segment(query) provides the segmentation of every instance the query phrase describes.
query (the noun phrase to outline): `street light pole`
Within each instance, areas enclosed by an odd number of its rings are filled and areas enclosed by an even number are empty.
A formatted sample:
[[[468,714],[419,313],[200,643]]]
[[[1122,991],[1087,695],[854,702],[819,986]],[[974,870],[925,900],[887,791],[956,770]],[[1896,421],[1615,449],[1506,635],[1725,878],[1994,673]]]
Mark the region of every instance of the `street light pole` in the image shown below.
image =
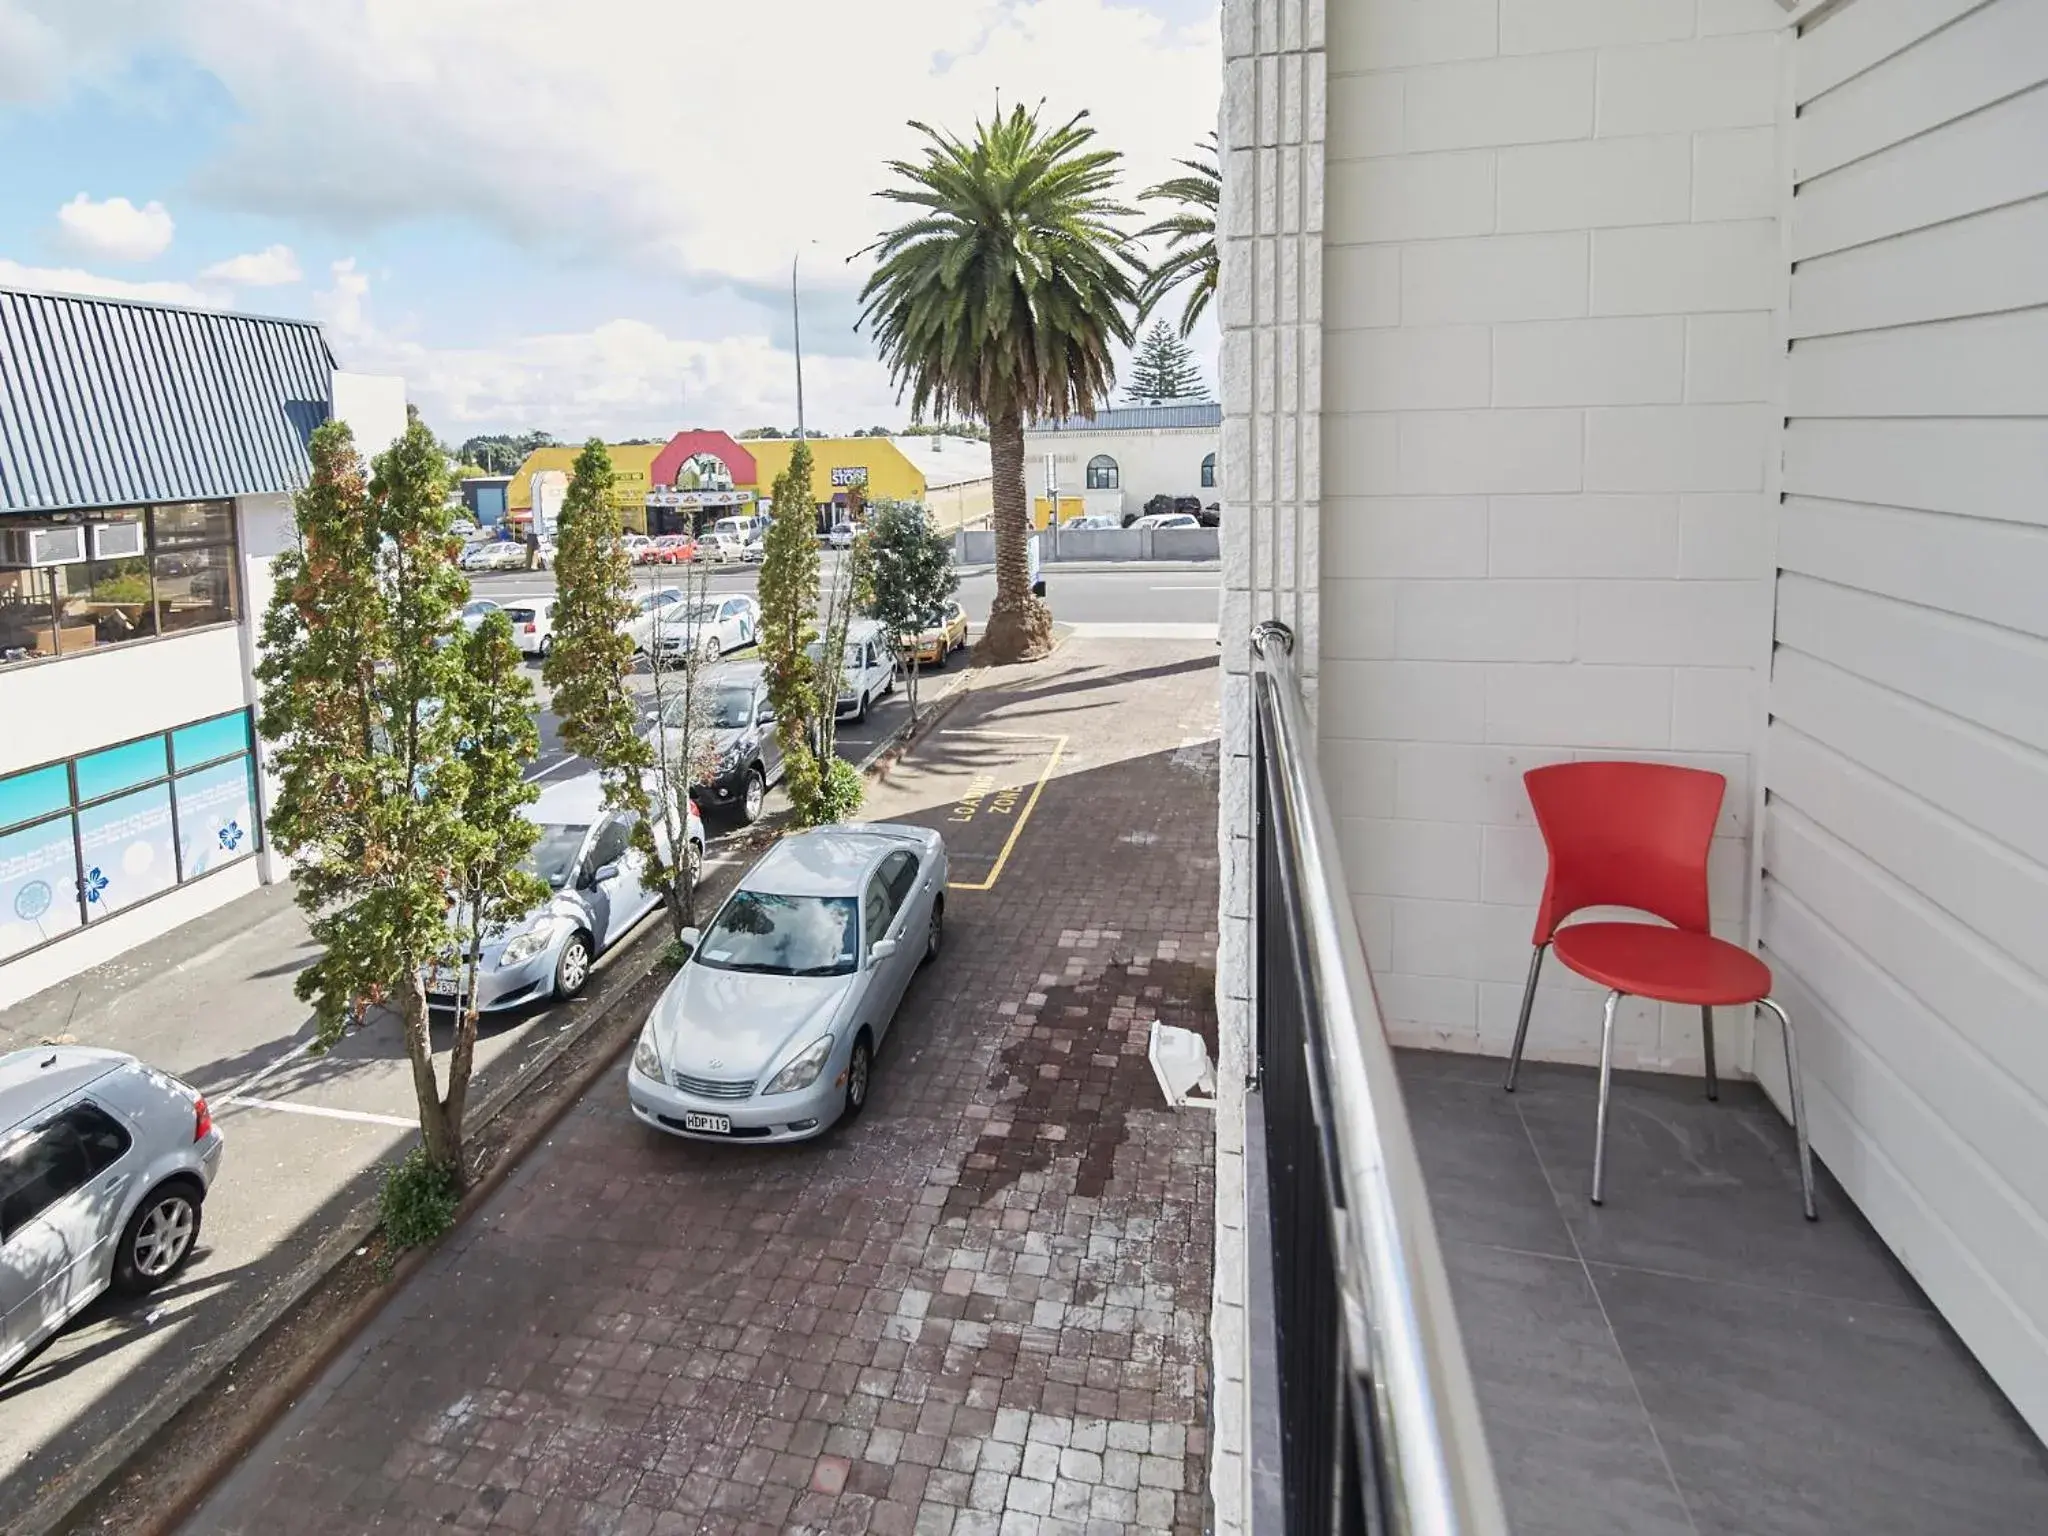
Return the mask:
[[[791,284],[794,346],[796,369],[797,436],[799,442],[805,439],[801,342],[800,307],[798,296],[798,267],[801,252],[793,255]]]

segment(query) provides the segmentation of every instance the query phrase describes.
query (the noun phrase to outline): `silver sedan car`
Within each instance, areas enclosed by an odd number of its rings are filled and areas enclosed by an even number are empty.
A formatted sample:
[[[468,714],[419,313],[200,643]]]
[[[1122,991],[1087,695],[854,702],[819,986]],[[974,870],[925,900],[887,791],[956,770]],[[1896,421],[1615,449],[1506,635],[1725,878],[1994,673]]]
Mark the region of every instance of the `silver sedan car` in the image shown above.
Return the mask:
[[[202,1205],[219,1167],[223,1143],[203,1097],[188,1085],[121,1052],[66,1046],[21,1050],[0,1057],[0,1376],[110,1287],[134,1293],[162,1286],[190,1259],[198,1241]]]
[[[853,823],[814,829],[782,839],[747,875],[701,934],[686,934],[695,951],[660,998],[635,1048],[628,1076],[629,1103],[642,1122],[670,1134],[714,1140],[793,1141],[815,1136],[861,1111],[868,1097],[874,1056],[919,965],[937,954],[942,943],[948,858],[936,831],[892,823]]]

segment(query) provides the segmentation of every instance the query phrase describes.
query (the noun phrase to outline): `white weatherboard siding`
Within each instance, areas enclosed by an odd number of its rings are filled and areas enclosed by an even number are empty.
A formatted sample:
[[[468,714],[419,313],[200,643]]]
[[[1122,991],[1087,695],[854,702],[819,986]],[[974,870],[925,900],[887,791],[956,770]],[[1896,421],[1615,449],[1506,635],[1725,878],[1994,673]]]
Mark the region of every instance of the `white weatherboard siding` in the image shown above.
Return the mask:
[[[1788,38],[1776,0],[1431,0],[1361,0],[1329,12],[1320,420],[1323,477],[1315,589],[1321,593],[1321,755],[1341,825],[1344,862],[1390,1032],[1400,1043],[1504,1054],[1512,1036],[1545,863],[1519,776],[1541,763],[1614,755],[1688,763],[1725,773],[1730,785],[1710,868],[1716,925],[1731,940],[1749,938],[1754,755],[1759,743],[1771,607],[1769,538],[1783,369],[1779,124]],[[1596,993],[1553,965],[1540,995],[1529,1048],[1539,1058],[1595,1060],[1601,1007]],[[1702,1060],[1698,1011],[1633,1002],[1621,1014],[1619,1059],[1633,1065],[1692,1072]],[[1720,1059],[1747,1063],[1749,1020],[1724,1010]]]
[[[1851,0],[1795,43],[1790,348],[1774,662],[1764,771],[1762,943],[1801,1029],[1816,1148],[2036,1431],[2048,1433],[2048,613],[2048,8],[2037,1]],[[1758,1073],[1783,1101],[1775,1052],[1757,1050]]]

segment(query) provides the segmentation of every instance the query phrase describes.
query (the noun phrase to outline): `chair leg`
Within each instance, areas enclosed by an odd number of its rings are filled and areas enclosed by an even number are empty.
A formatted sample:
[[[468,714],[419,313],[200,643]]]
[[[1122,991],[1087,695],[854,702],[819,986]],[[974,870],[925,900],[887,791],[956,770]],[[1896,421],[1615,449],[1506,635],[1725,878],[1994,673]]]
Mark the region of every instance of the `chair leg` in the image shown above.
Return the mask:
[[[1787,1069],[1793,1122],[1800,1168],[1804,1215],[1810,1221],[1817,1220],[1810,1148],[1803,1099],[1803,1092],[1794,1031],[1788,1012],[1774,999],[1766,996],[1759,1004],[1776,1014],[1780,1023]]]
[[[1617,1007],[1623,995],[1620,991],[1611,991],[1607,997],[1604,1011],[1596,1122],[1596,1140],[1592,1173],[1591,1202],[1596,1206],[1603,1203],[1605,1142],[1607,1127],[1611,1080],[1613,1031]]]
[[[1713,1010],[1710,1006],[1701,1006],[1705,1070],[1706,1096],[1709,1101],[1718,1101],[1718,1078],[1716,1065]]]
[[[1517,1027],[1504,1084],[1505,1091],[1512,1093],[1516,1088],[1519,1066],[1528,1032],[1541,964],[1548,944],[1536,946],[1533,952]]]

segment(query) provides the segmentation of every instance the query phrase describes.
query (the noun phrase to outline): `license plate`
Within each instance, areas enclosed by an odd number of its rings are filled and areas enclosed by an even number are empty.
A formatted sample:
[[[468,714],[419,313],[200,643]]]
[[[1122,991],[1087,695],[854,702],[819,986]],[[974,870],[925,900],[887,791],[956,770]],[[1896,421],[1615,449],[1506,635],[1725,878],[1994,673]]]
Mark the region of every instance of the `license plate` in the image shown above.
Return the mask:
[[[722,1115],[694,1112],[686,1112],[682,1118],[685,1130],[723,1134],[730,1134],[732,1128],[730,1118]]]

